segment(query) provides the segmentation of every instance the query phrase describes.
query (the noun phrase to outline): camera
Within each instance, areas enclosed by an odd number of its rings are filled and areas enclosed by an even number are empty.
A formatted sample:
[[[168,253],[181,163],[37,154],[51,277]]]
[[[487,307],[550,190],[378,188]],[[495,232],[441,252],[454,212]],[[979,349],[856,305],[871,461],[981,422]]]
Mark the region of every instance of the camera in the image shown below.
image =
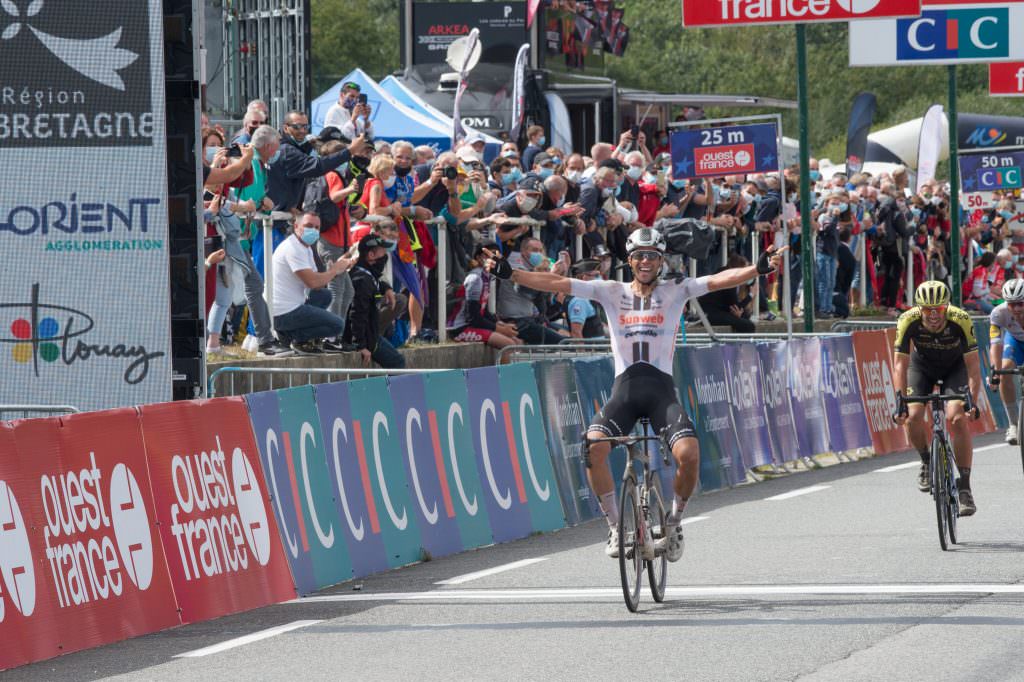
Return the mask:
[[[457,168],[449,166],[443,169],[443,174],[446,179],[451,180],[456,180],[458,175]]]
[[[360,93],[357,98],[358,103],[362,105],[363,105],[367,104],[368,100],[367,95],[366,93]]]
[[[242,152],[241,147],[237,144],[232,144],[228,149],[227,158],[242,158]]]
[[[630,133],[634,140],[637,140],[639,135],[639,129],[640,131],[639,125],[632,125],[630,129]]]

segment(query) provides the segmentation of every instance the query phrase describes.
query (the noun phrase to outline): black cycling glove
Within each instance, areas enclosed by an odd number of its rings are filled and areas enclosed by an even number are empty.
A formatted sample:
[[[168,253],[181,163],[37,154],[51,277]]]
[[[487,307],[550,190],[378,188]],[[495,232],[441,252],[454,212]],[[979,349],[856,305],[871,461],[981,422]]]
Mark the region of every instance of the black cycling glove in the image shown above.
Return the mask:
[[[492,274],[499,279],[504,280],[510,280],[514,270],[505,258],[500,256],[495,256],[493,259],[493,265],[491,269]]]
[[[764,275],[770,273],[773,269],[770,260],[772,253],[770,253],[766,250],[761,253],[757,262],[757,271],[759,275]]]
[[[896,392],[896,403],[893,415],[893,422],[897,421],[899,417],[907,416],[909,413],[908,407],[902,392]]]

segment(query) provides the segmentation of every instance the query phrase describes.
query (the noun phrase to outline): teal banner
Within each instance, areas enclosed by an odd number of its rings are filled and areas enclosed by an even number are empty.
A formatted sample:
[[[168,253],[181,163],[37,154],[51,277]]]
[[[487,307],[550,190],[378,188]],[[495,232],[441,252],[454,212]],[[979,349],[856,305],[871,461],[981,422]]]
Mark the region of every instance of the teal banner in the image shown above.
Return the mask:
[[[507,432],[514,436],[509,440],[513,451],[510,456],[519,458],[534,532],[555,530],[565,527],[566,522],[547,444],[542,416],[542,407],[537,388],[536,379],[529,364],[520,363],[512,365],[506,365],[499,368],[499,383],[501,387],[502,408]]]

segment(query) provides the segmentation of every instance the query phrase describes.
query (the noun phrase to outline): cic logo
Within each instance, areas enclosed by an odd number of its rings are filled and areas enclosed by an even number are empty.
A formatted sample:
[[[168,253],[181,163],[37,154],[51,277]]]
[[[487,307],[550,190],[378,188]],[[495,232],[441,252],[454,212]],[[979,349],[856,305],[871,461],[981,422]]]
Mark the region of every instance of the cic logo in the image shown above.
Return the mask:
[[[988,8],[923,11],[919,18],[897,20],[897,58],[901,61],[948,59],[989,59],[1009,57],[1009,8]]]

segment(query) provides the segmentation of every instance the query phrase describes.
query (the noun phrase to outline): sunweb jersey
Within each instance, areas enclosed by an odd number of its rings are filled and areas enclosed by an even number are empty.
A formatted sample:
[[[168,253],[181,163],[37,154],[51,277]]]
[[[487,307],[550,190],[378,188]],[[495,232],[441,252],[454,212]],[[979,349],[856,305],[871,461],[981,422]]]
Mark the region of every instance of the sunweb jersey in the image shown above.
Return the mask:
[[[708,293],[708,276],[694,279],[662,279],[647,298],[635,295],[631,284],[614,281],[572,281],[572,296],[599,302],[607,314],[616,376],[620,375],[629,367],[637,363],[647,363],[666,374],[672,376],[675,338],[686,300]]]

